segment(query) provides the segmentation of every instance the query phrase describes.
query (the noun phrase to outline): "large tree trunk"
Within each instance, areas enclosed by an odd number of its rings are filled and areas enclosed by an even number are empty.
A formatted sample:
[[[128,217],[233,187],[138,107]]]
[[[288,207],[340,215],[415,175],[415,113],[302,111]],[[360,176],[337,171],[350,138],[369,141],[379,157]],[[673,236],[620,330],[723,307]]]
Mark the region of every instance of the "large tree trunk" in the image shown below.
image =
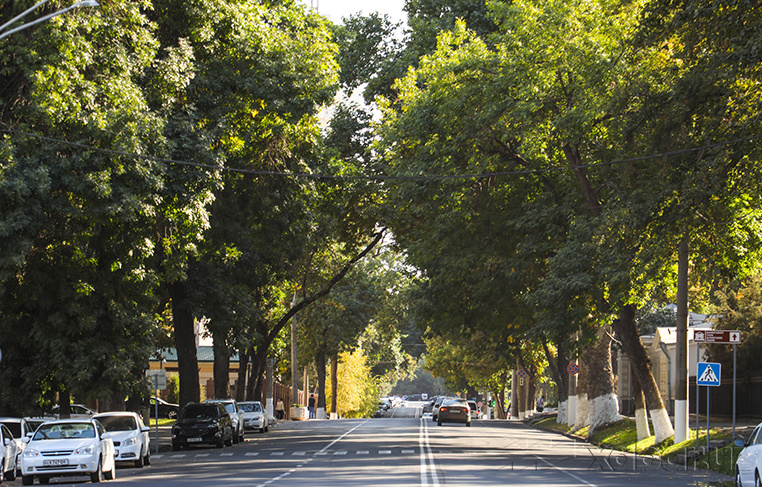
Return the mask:
[[[611,347],[612,339],[610,333],[610,327],[604,326],[598,330],[598,338],[589,355],[586,365],[588,371],[587,382],[587,390],[590,413],[590,427],[588,432],[589,439],[597,428],[623,419],[618,411],[618,400],[615,391],[611,355]]]
[[[245,400],[248,381],[247,378],[247,371],[250,360],[250,349],[242,349],[239,353],[239,366],[237,375],[236,398],[235,396],[236,401],[240,402]]]
[[[214,388],[214,398],[221,399],[230,397],[229,377],[230,365],[230,353],[223,339],[219,339],[213,336],[214,363],[213,364]]]
[[[635,318],[636,309],[634,305],[627,305],[620,311],[619,316],[614,322],[614,329],[621,342],[624,351],[630,359],[632,369],[645,397],[646,404],[653,420],[655,439],[657,444],[674,435],[674,430],[658,389],[657,385],[650,368],[650,360],[638,334]]]
[[[637,436],[638,440],[642,440],[650,436],[650,430],[648,422],[648,413],[646,407],[645,399],[637,377],[633,382],[633,392],[635,403],[635,415]]]
[[[179,281],[169,284],[168,289],[172,303],[172,310],[175,338],[175,343],[178,359],[179,385],[179,403],[181,407],[190,402],[198,402],[200,398],[199,374],[193,317],[188,307],[186,291],[184,282]]]
[[[567,422],[566,415],[567,411],[568,391],[568,383],[569,375],[567,371],[569,361],[567,357],[562,343],[556,343],[556,355],[554,356],[551,352],[546,341],[543,340],[543,348],[553,377],[557,385],[558,395],[558,404],[557,423],[564,424]]]
[[[316,407],[316,419],[326,419],[326,356],[324,350],[320,350],[317,354],[316,358],[316,362],[318,386],[318,397]]]
[[[587,386],[589,379],[589,363],[587,359],[590,352],[587,353],[578,360],[579,370],[577,376],[576,397],[574,421],[572,431],[576,431],[588,425],[590,419]]]

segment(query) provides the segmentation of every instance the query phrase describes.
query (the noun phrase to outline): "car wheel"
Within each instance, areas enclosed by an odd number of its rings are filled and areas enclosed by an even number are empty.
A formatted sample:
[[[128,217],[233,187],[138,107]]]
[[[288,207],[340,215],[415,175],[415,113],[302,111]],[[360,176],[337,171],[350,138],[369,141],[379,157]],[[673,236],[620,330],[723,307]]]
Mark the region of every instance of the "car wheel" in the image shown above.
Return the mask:
[[[437,420],[437,424],[438,426],[442,426],[443,423],[441,422],[443,421]]]
[[[234,440],[234,434],[231,434],[231,437],[227,440],[225,441],[225,445],[228,446],[233,446]]]
[[[15,465],[14,466],[10,471],[6,473],[5,479],[9,480],[10,481],[14,481],[16,478],[16,473],[17,469]]]
[[[44,476],[40,476],[39,479],[39,483],[42,484],[49,484],[50,480],[50,477]]]
[[[150,466],[150,451],[147,450],[146,454],[144,458],[144,465],[149,466]]]
[[[762,487],[762,481],[760,477],[760,475],[758,471],[755,471],[755,487]]]
[[[34,476],[22,476],[22,485],[33,485],[34,481]]]
[[[181,446],[177,444],[173,444],[172,447],[173,451],[177,451],[181,450]]]
[[[269,425],[264,428],[264,432],[268,432],[269,430]]]
[[[102,467],[100,461],[97,466],[96,471],[90,474],[90,479],[92,483],[98,483],[102,481],[103,477]]]
[[[236,444],[239,443],[239,436],[237,431],[233,433],[232,439],[232,443]]]
[[[141,452],[139,454],[138,459],[135,460],[134,465],[137,468],[143,468],[144,464],[144,457],[142,454],[142,449]]]
[[[240,432],[239,442],[245,442],[245,430],[243,429],[241,429]]]
[[[467,427],[471,427],[471,423],[469,420],[466,424]]]
[[[264,433],[266,430],[266,428],[262,427],[264,428],[259,428],[259,432],[262,433]]]

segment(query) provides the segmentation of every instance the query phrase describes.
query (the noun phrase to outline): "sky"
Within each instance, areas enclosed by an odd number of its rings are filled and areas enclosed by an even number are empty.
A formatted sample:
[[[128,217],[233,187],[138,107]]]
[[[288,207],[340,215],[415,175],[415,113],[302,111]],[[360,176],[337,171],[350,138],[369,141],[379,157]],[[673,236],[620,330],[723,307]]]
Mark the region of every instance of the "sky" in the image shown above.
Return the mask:
[[[312,6],[334,23],[341,23],[342,17],[347,17],[351,14],[361,12],[366,15],[373,12],[378,12],[382,14],[388,14],[393,21],[402,21],[406,20],[406,16],[403,10],[405,0],[302,0],[308,5]]]

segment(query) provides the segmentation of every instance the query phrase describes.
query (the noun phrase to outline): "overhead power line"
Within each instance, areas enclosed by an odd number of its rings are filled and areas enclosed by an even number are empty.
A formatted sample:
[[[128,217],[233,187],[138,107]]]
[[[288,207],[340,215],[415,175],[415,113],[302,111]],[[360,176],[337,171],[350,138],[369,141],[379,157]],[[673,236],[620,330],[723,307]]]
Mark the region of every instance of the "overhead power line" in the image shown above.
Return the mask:
[[[444,175],[338,175],[273,171],[230,167],[150,156],[110,149],[106,149],[32,133],[11,129],[0,129],[0,132],[22,135],[46,141],[108,154],[142,159],[169,164],[182,165],[218,171],[225,171],[264,176],[272,176],[313,179],[317,180],[324,179],[385,181],[417,181],[462,180],[482,179],[507,176],[536,174],[565,171],[572,169],[570,166],[562,166],[545,168],[483,173]],[[719,142],[696,147],[630,158],[577,166],[573,169],[590,169],[657,159],[718,148],[760,138],[762,135],[755,135],[732,140]]]

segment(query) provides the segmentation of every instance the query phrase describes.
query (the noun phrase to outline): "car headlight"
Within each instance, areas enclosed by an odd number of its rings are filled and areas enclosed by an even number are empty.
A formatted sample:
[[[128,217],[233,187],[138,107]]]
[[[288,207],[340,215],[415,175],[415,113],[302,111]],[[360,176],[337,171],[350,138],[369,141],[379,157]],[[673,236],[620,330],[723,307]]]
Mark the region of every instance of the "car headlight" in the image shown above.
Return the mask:
[[[93,454],[94,450],[94,445],[91,444],[87,446],[83,446],[77,449],[74,453],[78,455],[88,455]]]
[[[40,456],[40,452],[37,450],[32,448],[28,448],[24,450],[23,455],[26,457],[36,457]]]
[[[128,438],[121,443],[122,446],[131,446],[137,444],[137,438],[135,437],[132,437]]]

